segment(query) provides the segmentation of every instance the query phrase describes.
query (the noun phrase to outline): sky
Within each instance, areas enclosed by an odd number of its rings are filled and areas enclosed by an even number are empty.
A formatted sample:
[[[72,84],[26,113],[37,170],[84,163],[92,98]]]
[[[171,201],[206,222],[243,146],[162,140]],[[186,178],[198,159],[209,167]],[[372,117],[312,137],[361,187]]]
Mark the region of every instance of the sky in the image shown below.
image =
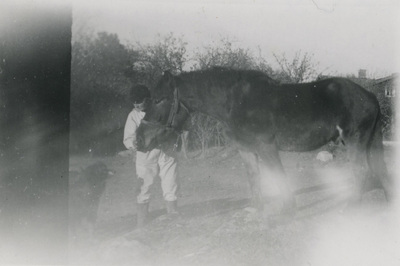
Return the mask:
[[[400,4],[395,0],[279,0],[268,0],[260,1],[254,0],[212,1],[198,0],[176,1],[159,1],[151,0],[143,1],[128,0],[124,1],[77,1],[73,3],[73,33],[88,31],[105,31],[117,34],[123,44],[135,44],[139,42],[143,44],[150,44],[156,41],[158,33],[162,36],[172,32],[176,37],[181,37],[186,41],[189,54],[199,48],[218,43],[223,38],[231,39],[236,47],[249,49],[256,55],[259,47],[262,56],[274,66],[275,62],[273,54],[286,54],[287,58],[293,58],[296,51],[306,52],[312,55],[319,68],[327,74],[357,74],[359,69],[366,69],[368,76],[376,78],[398,72],[399,62],[400,21],[399,17]]]

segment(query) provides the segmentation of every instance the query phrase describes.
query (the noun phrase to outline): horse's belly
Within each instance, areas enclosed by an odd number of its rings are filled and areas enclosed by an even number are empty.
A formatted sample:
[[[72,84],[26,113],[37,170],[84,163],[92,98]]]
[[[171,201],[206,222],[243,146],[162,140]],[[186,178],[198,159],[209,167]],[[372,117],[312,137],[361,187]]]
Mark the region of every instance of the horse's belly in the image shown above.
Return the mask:
[[[290,129],[278,132],[275,137],[276,142],[279,150],[286,151],[308,151],[316,149],[326,144],[331,140],[335,138],[336,132],[329,128],[324,128],[308,128],[308,130]]]

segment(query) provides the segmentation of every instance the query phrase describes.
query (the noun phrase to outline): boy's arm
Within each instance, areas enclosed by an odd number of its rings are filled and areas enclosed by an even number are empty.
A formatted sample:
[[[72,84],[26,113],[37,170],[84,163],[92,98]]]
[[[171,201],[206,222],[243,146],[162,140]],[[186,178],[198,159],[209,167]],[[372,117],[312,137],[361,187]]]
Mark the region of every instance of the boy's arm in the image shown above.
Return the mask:
[[[124,135],[123,142],[126,148],[130,150],[136,151],[136,131],[139,125],[139,124],[136,120],[135,122],[135,117],[133,113],[130,113],[126,121],[124,131]]]

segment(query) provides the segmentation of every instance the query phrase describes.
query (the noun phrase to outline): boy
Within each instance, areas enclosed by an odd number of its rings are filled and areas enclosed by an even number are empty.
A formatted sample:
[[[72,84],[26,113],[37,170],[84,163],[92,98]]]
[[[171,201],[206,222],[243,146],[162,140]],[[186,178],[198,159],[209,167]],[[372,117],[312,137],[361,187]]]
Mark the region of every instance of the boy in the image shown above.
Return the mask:
[[[144,153],[136,150],[136,131],[145,114],[146,108],[146,103],[150,98],[150,93],[148,88],[143,85],[138,85],[131,88],[130,99],[133,104],[134,108],[129,114],[125,125],[123,142],[126,148],[130,150],[134,153],[136,152],[136,173],[141,185],[137,198],[137,227],[143,227],[146,223],[148,215],[150,195],[149,188],[153,184],[155,176],[159,175],[161,179],[161,185],[164,199],[166,203],[168,215],[174,215],[178,214],[177,207],[177,182],[176,184],[177,175],[176,162],[174,158],[167,155],[159,149],[155,149]]]

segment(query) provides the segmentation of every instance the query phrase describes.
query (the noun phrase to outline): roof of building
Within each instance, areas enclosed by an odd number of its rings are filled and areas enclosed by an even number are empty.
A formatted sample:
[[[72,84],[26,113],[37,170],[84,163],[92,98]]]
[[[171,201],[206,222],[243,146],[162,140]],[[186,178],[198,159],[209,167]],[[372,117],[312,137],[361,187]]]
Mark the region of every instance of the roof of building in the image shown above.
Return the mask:
[[[399,77],[399,73],[393,73],[395,74],[378,79],[375,80],[375,85],[376,85],[386,82],[391,81],[395,79],[398,79]]]

